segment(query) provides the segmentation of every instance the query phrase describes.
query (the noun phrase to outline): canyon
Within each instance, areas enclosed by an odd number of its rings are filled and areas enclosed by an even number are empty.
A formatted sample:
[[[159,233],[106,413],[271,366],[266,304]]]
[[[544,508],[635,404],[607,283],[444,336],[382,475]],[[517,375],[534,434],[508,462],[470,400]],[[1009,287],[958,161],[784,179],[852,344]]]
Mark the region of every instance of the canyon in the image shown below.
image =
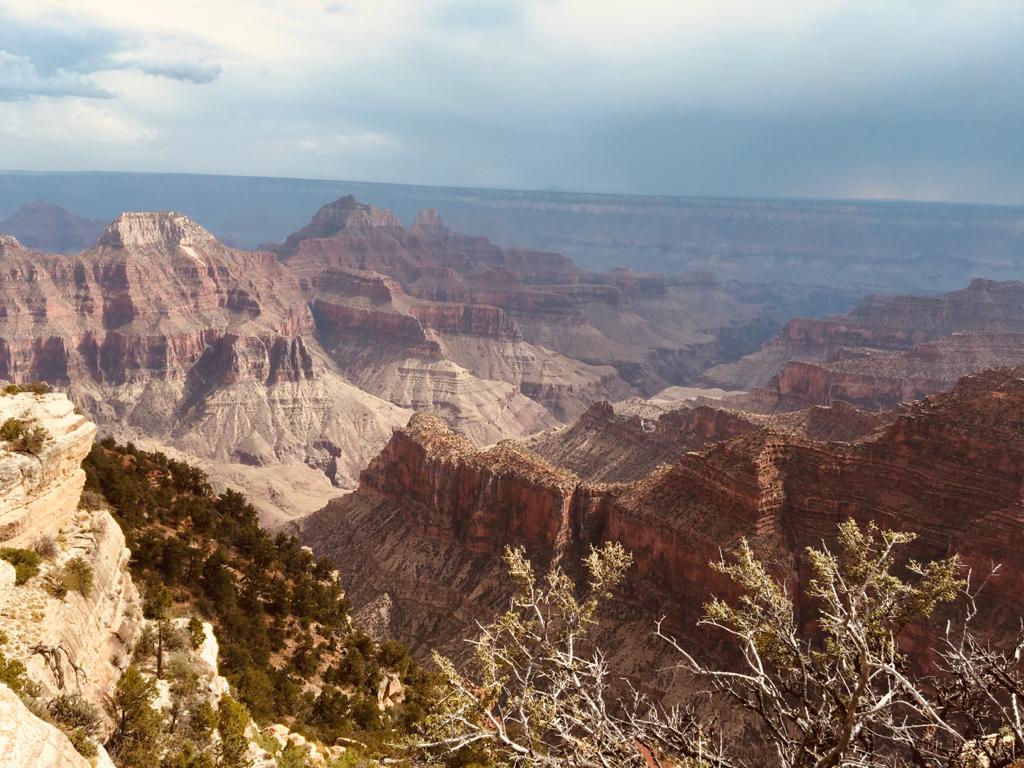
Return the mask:
[[[64,390],[107,434],[145,446],[203,459],[218,483],[243,486],[273,524],[314,510],[339,491],[356,485],[359,472],[414,410],[434,413],[481,445],[528,435],[574,420],[596,401],[648,395],[690,379],[709,366],[754,350],[778,326],[778,312],[734,296],[708,275],[670,278],[622,270],[590,273],[559,254],[500,248],[485,238],[454,233],[433,210],[423,210],[407,229],[394,214],[345,196],[317,211],[307,226],[263,250],[245,251],[226,246],[199,224],[179,213],[125,212],[107,226],[94,245],[73,255],[50,254],[27,247],[9,234],[0,239],[6,279],[0,285],[0,378],[20,384],[40,379]]]
[[[201,463],[218,486],[242,488],[259,508],[264,525],[298,531],[305,544],[336,562],[358,626],[406,642],[421,659],[436,649],[462,659],[477,622],[503,607],[510,587],[500,555],[507,545],[523,545],[540,569],[559,563],[578,576],[578,561],[593,546],[617,540],[635,555],[629,577],[606,610],[598,635],[618,673],[643,679],[670,661],[671,650],[653,637],[654,622],[711,654],[715,643],[694,626],[709,595],[730,595],[730,585],[707,564],[745,537],[784,580],[798,588],[808,577],[805,548],[832,536],[847,517],[920,532],[914,556],[931,559],[958,550],[972,566],[1017,561],[1022,527],[1024,369],[1024,317],[1024,283],[981,279],[943,295],[869,295],[844,314],[782,319],[786,305],[828,306],[835,294],[793,289],[789,304],[758,301],[785,286],[755,292],[703,272],[664,275],[621,269],[595,272],[558,253],[499,246],[485,237],[456,233],[434,209],[421,209],[406,227],[396,214],[346,195],[323,206],[294,233],[251,252],[226,245],[192,219],[177,213],[122,213],[90,247],[70,255],[47,254],[0,236],[0,378],[21,384],[43,379],[59,388],[106,434]],[[983,607],[989,629],[1012,625],[1024,586],[1010,568],[986,594]],[[80,523],[106,573],[123,571],[123,544],[95,533],[103,526],[83,512]],[[671,670],[650,680],[652,690],[669,694],[681,684]],[[22,510],[0,521],[7,536],[21,537]]]
[[[737,199],[466,188],[328,180],[134,173],[0,173],[0,217],[35,199],[47,199],[93,219],[109,220],[123,209],[185,210],[224,241],[247,248],[282,238],[302,226],[321,202],[351,193],[373,206],[392,210],[408,225],[422,208],[436,209],[455,229],[526,250],[559,252],[590,269],[604,270],[627,264],[638,270],[677,274],[711,270],[725,285],[736,281],[764,296],[766,284],[790,285],[780,292],[789,316],[843,312],[847,300],[871,291],[949,291],[965,285],[972,277],[1024,280],[1019,254],[1024,240],[1024,207],[1010,206],[858,200]],[[815,286],[814,292],[795,302],[794,292]]]
[[[754,409],[795,409],[841,401],[872,410],[882,410],[949,389],[961,376],[990,368],[1024,364],[1024,282],[975,279],[965,289],[937,295],[874,295],[866,298],[845,315],[822,318],[794,318],[760,349],[736,361],[712,367],[700,376],[705,385],[753,391],[753,396],[735,400],[736,406]]]
[[[502,609],[509,587],[499,555],[506,546],[523,546],[540,569],[558,563],[571,569],[591,546],[618,540],[635,561],[597,633],[617,673],[644,675],[670,661],[671,651],[653,638],[654,622],[664,617],[665,629],[712,654],[718,641],[695,626],[710,595],[727,596],[732,588],[708,564],[743,537],[795,589],[809,578],[804,548],[834,537],[838,523],[848,518],[920,533],[911,551],[916,558],[936,559],[958,550],[968,565],[986,572],[994,561],[1007,567],[985,592],[983,608],[989,628],[1009,628],[1017,621],[1024,588],[1017,569],[1024,519],[1020,490],[1024,477],[1024,369],[990,371],[962,378],[951,390],[877,416],[843,404],[770,417],[745,415],[703,406],[679,410],[645,425],[637,416],[617,415],[609,404],[592,407],[574,427],[528,445],[508,440],[483,451],[430,415],[416,414],[362,473],[358,490],[302,521],[302,539],[336,561],[357,614],[421,652],[434,647],[462,658],[476,620]],[[671,691],[672,679],[651,683]],[[345,563],[359,563],[358,570],[346,572]]]

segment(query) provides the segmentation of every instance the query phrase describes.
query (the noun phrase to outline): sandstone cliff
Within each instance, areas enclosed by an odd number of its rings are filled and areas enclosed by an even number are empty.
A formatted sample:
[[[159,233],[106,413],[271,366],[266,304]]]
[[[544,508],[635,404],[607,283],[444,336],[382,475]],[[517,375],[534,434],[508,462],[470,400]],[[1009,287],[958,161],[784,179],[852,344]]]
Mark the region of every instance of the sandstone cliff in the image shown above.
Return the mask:
[[[115,768],[105,752],[101,751],[95,761],[90,761],[78,753],[66,735],[56,727],[36,717],[24,704],[16,694],[4,685],[0,683],[0,765],[9,768]]]
[[[9,445],[0,450],[0,542],[4,547],[33,548],[45,553],[38,574],[18,586],[7,562],[0,569],[0,626],[6,638],[1,652],[24,665],[29,676],[47,697],[63,692],[78,692],[99,708],[130,658],[132,644],[142,623],[141,600],[128,571],[129,554],[122,531],[106,509],[83,509],[79,503],[85,475],[79,464],[91,448],[96,427],[79,414],[65,395],[36,394],[0,395],[0,423],[12,418],[45,431],[46,441],[36,454],[13,451]],[[0,685],[0,723],[0,764],[41,768],[53,765],[83,765],[64,735],[32,715],[9,690]],[[84,589],[59,592],[52,587],[71,560],[82,560],[92,576]],[[98,765],[110,765],[102,748]]]
[[[315,342],[313,317],[292,274],[270,254],[238,251],[224,246],[187,217],[172,213],[125,213],[110,225],[94,247],[72,258],[33,253],[11,241],[0,244],[8,272],[0,290],[0,377],[19,382],[42,379],[65,389],[106,430],[122,436],[160,441],[207,459],[264,466],[285,463],[306,463],[323,471],[337,485],[353,484],[357,472],[384,442],[392,427],[407,420],[409,413],[349,384]]]
[[[1024,364],[1024,283],[974,279],[966,289],[936,296],[869,296],[846,315],[822,319],[797,318],[790,321],[768,344],[738,361],[714,367],[702,376],[707,383],[735,389],[756,389],[754,400],[736,401],[735,405],[753,408],[786,409],[843,401],[865,408],[884,409],[948,389],[963,375],[989,368]]]
[[[913,554],[930,559],[960,550],[969,564],[986,569],[991,562],[1015,563],[1019,558],[1024,517],[1020,491],[1024,478],[1024,369],[967,377],[949,393],[933,397],[880,421],[848,411],[829,416],[813,412],[787,424],[783,419],[696,452],[686,453],[633,482],[607,485],[589,483],[521,447],[507,443],[482,453],[435,421],[417,416],[365,470],[358,491],[333,503],[303,523],[304,540],[337,562],[356,608],[377,615],[382,627],[422,652],[435,645],[460,654],[458,639],[472,633],[473,620],[500,608],[508,589],[498,556],[506,544],[523,544],[541,566],[554,562],[571,563],[592,544],[616,539],[635,555],[635,565],[613,608],[607,647],[621,670],[651,668],[665,651],[649,638],[655,620],[665,615],[668,628],[698,644],[711,641],[694,626],[706,599],[729,588],[707,563],[744,536],[779,570],[797,583],[806,577],[803,549],[835,534],[837,524],[848,517],[921,533]],[[1024,587],[1015,570],[987,593],[985,607],[989,621],[1011,624],[1018,614]],[[836,433],[846,441],[827,442]],[[358,572],[345,569],[357,561]]]

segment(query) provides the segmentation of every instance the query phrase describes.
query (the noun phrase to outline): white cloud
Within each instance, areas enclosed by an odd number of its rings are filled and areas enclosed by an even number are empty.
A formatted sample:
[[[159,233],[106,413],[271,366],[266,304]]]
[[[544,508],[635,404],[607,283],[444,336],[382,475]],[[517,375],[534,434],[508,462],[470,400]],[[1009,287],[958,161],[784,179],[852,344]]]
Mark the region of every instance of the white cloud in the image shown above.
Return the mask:
[[[92,167],[145,169],[318,176],[418,182],[724,194],[824,194],[862,189],[864,194],[936,189],[955,196],[997,197],[1020,186],[1024,151],[1014,131],[1024,117],[1024,96],[1014,79],[1024,66],[1024,7],[1019,0],[579,0],[176,0],[173,4],[128,0],[0,0],[2,12],[34,26],[80,36],[101,29],[81,73],[36,71],[46,59],[21,50],[18,62],[0,63],[0,90],[17,79],[19,93],[73,94],[87,86],[115,95],[98,108],[112,123],[106,130],[96,114],[94,133],[131,137],[86,150]],[[139,141],[148,143],[144,156],[121,149]],[[904,161],[908,182],[885,170]]]
[[[58,70],[54,74],[45,75],[39,72],[30,58],[0,49],[0,101],[8,101],[28,98],[36,95],[61,96],[65,95],[98,98],[107,98],[111,95],[98,86],[92,79],[77,73]]]
[[[39,98],[20,102],[0,102],[0,135],[8,139],[25,141],[29,140],[37,144],[76,145],[112,145],[135,144],[153,139],[156,132],[104,103],[98,104],[76,98],[62,99]]]

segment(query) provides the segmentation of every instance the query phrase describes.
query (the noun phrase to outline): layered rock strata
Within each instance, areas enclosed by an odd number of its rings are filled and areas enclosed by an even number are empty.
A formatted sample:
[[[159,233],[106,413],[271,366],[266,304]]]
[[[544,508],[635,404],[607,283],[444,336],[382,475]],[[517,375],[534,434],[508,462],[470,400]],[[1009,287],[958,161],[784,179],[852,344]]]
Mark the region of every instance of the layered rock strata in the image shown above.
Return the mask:
[[[754,391],[754,398],[733,404],[754,409],[794,409],[841,400],[863,408],[884,409],[948,389],[963,375],[989,368],[1024,364],[1024,283],[975,279],[963,290],[935,296],[870,296],[844,316],[822,319],[795,318],[759,350],[733,363],[713,367],[703,375],[706,383]]]
[[[473,622],[501,608],[508,593],[499,556],[505,545],[524,545],[541,568],[557,561],[571,566],[592,545],[619,540],[635,556],[634,565],[604,624],[606,646],[619,670],[650,668],[665,661],[666,650],[651,639],[654,621],[665,615],[668,629],[713,652],[719,640],[697,630],[696,622],[709,595],[728,595],[730,586],[707,564],[744,536],[796,590],[807,577],[804,548],[835,536],[837,523],[849,518],[919,533],[912,555],[931,560],[959,550],[969,565],[987,570],[992,562],[1015,563],[1024,549],[1024,511],[1020,492],[1024,477],[1024,369],[967,376],[951,392],[926,399],[879,422],[850,413],[806,415],[787,433],[782,422],[751,430],[698,452],[685,453],[631,483],[593,484],[517,445],[506,443],[483,453],[430,417],[415,416],[361,475],[360,489],[305,520],[302,536],[317,551],[336,559],[355,607],[376,615],[378,624],[422,653],[432,646],[462,654],[460,638],[472,635]],[[1013,568],[984,598],[987,625],[1012,624],[1019,616],[1024,582]],[[848,439],[840,443],[823,440],[834,432]],[[345,567],[358,561],[358,573]]]

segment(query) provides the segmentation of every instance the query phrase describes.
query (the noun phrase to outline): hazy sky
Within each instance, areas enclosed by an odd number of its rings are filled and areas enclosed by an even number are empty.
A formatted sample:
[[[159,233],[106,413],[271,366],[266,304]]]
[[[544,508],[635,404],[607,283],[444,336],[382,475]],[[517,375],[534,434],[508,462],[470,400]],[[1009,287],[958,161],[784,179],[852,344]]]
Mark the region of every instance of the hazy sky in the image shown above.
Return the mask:
[[[419,183],[706,195],[885,197],[1024,203],[1024,0],[443,0],[0,0],[0,169],[144,170],[315,177]]]

